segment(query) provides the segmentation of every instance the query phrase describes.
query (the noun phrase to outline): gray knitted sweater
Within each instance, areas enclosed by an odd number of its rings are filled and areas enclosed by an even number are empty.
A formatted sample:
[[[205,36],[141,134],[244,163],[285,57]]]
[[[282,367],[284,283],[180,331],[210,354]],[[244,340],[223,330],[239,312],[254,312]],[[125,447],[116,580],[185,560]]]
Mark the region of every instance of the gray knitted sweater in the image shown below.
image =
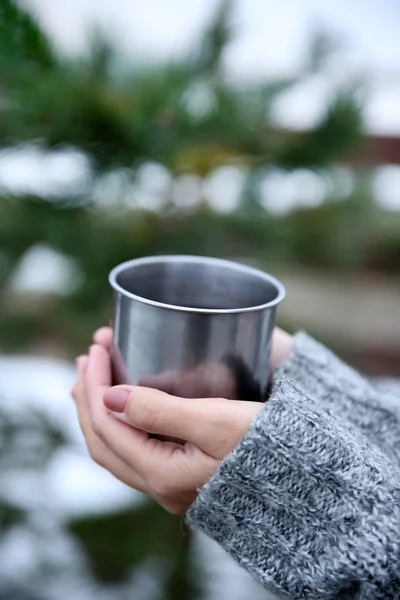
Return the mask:
[[[325,348],[304,334],[297,334],[293,353],[277,371],[271,396],[236,449],[225,459],[211,479],[200,491],[187,516],[189,522],[215,540],[267,589],[283,598],[312,600],[323,599],[400,599],[400,388],[378,387],[344,364]]]

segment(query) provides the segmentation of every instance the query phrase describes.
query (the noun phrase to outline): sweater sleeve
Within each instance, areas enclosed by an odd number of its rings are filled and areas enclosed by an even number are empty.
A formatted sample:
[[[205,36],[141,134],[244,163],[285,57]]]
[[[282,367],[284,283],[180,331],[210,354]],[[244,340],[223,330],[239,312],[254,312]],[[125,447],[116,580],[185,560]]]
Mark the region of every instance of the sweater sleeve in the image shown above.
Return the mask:
[[[399,465],[400,425],[397,421],[394,397],[381,397],[375,388],[319,344],[303,334],[296,339],[295,350],[279,371],[269,401],[255,419],[249,431],[237,447],[222,463],[209,482],[202,488],[187,515],[190,524],[202,530],[228,551],[252,576],[273,593],[293,600],[346,599],[350,600],[394,599],[400,597],[400,469]]]
[[[293,352],[277,371],[276,377],[285,380],[291,380],[328,410],[341,418],[351,430],[360,430],[387,455],[400,465],[400,382],[372,382],[344,363],[325,347],[304,333],[300,333],[295,336]]]

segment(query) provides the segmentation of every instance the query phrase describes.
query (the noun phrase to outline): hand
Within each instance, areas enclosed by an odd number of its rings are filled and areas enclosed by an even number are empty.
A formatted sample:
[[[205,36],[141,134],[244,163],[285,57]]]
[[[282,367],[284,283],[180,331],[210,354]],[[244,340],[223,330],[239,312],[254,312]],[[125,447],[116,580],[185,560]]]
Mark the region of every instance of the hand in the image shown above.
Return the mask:
[[[95,343],[90,349],[89,355],[77,358],[78,380],[72,392],[77,405],[79,420],[92,458],[126,484],[153,497],[165,509],[176,514],[183,514],[195,498],[198,489],[205,484],[221,462],[237,445],[248,430],[253,419],[263,407],[261,403],[219,399],[188,399],[176,397],[157,390],[142,387],[122,386],[111,388],[111,370],[108,350],[111,342],[111,330],[103,329],[95,334]],[[151,434],[159,434],[186,440],[183,444],[155,439]],[[123,416],[124,422],[114,417],[116,413]]]

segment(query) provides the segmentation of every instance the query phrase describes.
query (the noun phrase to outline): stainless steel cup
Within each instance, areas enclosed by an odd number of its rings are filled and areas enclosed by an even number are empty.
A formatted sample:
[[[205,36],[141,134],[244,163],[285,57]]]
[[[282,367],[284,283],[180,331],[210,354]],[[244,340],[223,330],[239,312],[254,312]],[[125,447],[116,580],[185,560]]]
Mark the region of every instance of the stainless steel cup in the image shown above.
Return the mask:
[[[213,258],[193,256],[158,256],[136,259],[124,263],[111,270],[109,281],[115,292],[114,333],[111,354],[114,382],[153,387],[181,397],[222,397],[232,399],[265,401],[268,383],[271,338],[275,320],[276,306],[284,299],[285,289],[277,279],[259,270],[229,261]]]

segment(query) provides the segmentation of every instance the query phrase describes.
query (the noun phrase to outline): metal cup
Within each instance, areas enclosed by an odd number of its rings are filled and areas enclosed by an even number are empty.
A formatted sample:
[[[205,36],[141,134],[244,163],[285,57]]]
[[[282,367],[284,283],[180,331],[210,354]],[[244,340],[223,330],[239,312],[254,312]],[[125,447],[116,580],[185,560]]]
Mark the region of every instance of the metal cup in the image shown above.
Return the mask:
[[[277,279],[259,270],[229,261],[213,258],[193,256],[158,256],[136,259],[124,263],[111,270],[109,281],[115,292],[114,330],[111,354],[114,384],[130,384],[156,388],[178,396],[190,398],[213,397],[258,401],[265,401],[269,376],[269,359],[272,334],[277,306],[285,296],[285,289]]]

